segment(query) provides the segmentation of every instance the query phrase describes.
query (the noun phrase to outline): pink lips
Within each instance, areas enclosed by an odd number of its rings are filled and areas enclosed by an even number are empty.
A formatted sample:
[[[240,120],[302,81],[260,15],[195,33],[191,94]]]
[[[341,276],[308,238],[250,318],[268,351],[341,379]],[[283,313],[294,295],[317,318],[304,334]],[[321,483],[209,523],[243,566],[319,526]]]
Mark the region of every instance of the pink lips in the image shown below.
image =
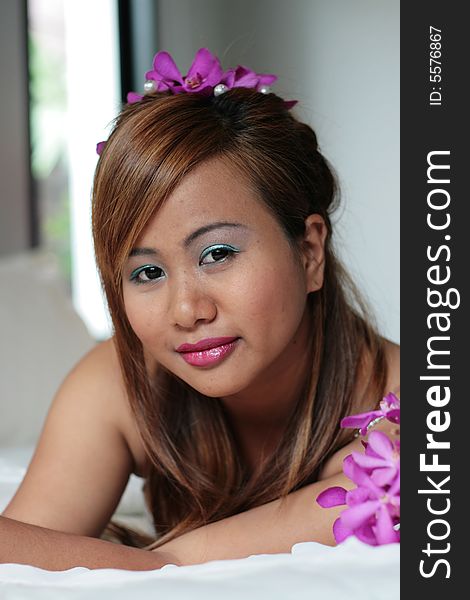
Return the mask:
[[[186,343],[179,346],[176,350],[189,365],[202,367],[207,366],[211,366],[220,362],[228,356],[234,349],[239,338],[235,337],[220,337],[216,338],[209,338],[201,340],[195,344]]]

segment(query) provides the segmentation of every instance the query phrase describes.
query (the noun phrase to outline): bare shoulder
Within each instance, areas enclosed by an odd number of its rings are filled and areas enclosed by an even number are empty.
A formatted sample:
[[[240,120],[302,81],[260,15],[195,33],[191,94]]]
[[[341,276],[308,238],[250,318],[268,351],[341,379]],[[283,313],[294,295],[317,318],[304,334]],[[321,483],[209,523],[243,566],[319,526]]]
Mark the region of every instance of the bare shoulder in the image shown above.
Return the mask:
[[[113,408],[109,417],[117,417],[120,411],[124,407],[126,399],[125,387],[123,382],[118,359],[113,340],[111,339],[104,342],[99,343],[80,360],[64,381],[60,389],[59,394],[65,390],[69,392],[82,391],[86,390],[87,394],[96,394],[95,400],[100,407]]]
[[[111,384],[108,378],[112,376],[121,380],[116,382],[117,386],[113,386],[112,392],[116,392],[121,387],[122,381],[120,373],[119,363],[113,339],[109,339],[99,343],[86,354],[77,364],[69,374],[64,383],[69,385],[73,385],[77,383],[93,383],[98,386],[105,383]]]
[[[99,344],[94,348],[81,360],[70,374],[64,385],[79,389],[81,394],[86,389],[88,394],[92,395],[99,407],[113,423],[122,435],[128,447],[133,459],[133,473],[142,476],[146,469],[146,456],[140,435],[129,402],[115,345],[113,338]]]

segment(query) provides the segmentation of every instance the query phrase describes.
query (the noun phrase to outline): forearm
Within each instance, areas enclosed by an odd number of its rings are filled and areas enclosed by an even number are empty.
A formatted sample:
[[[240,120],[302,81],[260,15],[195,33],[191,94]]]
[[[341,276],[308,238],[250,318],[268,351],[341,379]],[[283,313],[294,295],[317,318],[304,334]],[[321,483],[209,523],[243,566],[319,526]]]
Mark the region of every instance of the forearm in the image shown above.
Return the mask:
[[[140,571],[157,569],[166,564],[177,562],[175,557],[163,551],[152,552],[128,547],[93,538],[71,534],[62,533],[13,520],[6,517],[0,516],[0,563],[13,563],[26,564],[53,571],[67,570],[78,565],[92,569],[111,568]]]
[[[182,564],[196,564],[212,560],[240,558],[255,554],[290,552],[292,545],[299,542],[314,541],[329,545],[335,545],[332,529],[333,524],[343,507],[327,509],[321,508],[316,502],[316,498],[320,492],[331,486],[340,486],[350,489],[354,484],[343,474],[339,474],[326,480],[309,485],[288,495],[283,501],[277,500],[200,528],[163,545],[160,549],[174,553]]]
[[[342,471],[344,458],[353,451],[364,452],[363,438],[357,438],[337,452],[328,460],[321,471],[319,481],[290,494],[284,500],[276,500],[269,503],[211,524],[181,536],[157,549],[174,553],[182,564],[196,564],[212,560],[241,558],[254,554],[289,552],[295,543],[313,541],[334,546],[333,524],[345,506],[324,509],[317,504],[316,499],[321,492],[330,487],[339,486],[351,490],[355,485]],[[399,430],[394,424],[384,420],[373,428],[385,432],[392,440],[399,439]]]

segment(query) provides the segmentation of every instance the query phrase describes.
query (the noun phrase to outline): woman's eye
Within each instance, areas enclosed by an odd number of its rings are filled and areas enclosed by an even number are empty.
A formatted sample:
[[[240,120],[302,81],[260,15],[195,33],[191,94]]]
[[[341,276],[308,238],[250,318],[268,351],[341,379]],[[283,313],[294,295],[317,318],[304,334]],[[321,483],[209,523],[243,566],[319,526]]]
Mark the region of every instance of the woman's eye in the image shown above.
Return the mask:
[[[130,277],[131,281],[138,283],[146,283],[157,280],[163,277],[164,273],[162,269],[156,266],[152,265],[146,265],[148,266],[139,267],[133,271]]]
[[[204,250],[201,256],[200,260],[200,264],[211,264],[224,261],[231,256],[239,251],[239,250],[229,245],[215,245],[217,246],[212,246]]]

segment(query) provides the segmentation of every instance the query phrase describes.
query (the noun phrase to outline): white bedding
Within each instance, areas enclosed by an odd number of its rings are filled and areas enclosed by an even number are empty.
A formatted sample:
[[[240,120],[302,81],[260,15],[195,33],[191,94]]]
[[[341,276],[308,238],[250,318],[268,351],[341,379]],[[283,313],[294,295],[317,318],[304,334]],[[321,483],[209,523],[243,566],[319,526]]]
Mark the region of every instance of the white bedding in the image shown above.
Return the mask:
[[[119,570],[89,570],[82,567],[60,572],[50,572],[23,565],[0,565],[0,599],[5,600],[61,600],[66,599],[133,600],[160,599],[183,600],[224,600],[241,599],[245,600],[276,599],[314,600],[318,598],[332,600],[399,600],[399,548],[397,544],[373,548],[362,544],[356,540],[351,539],[336,548],[330,548],[314,543],[296,544],[290,554],[260,555],[238,560],[216,561],[200,565],[181,567],[167,566],[160,570],[145,572],[135,572]]]
[[[66,600],[71,599],[128,600],[160,599],[183,600],[228,600],[242,598],[246,600],[306,599],[351,600],[399,600],[399,546],[395,544],[374,548],[365,545],[354,539],[350,539],[334,549],[314,542],[294,545],[290,554],[260,555],[238,560],[216,561],[200,565],[181,567],[169,565],[162,569],[148,572],[135,572],[120,570],[91,570],[81,567],[59,572],[51,572],[24,565],[8,564],[0,565],[0,600]],[[25,448],[7,451],[0,449],[0,512],[6,503],[21,479],[30,452]],[[122,513],[135,514],[140,501],[136,495],[137,481],[133,481],[127,497],[121,505]]]

